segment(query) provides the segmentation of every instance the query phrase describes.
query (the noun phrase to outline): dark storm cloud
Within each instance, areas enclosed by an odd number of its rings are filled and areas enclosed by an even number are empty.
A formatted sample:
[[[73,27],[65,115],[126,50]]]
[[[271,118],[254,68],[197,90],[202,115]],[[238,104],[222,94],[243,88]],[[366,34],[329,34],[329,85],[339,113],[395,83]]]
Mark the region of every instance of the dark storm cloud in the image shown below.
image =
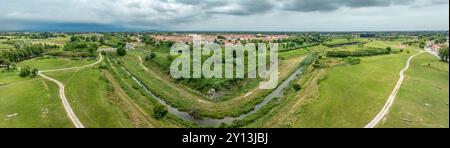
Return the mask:
[[[253,15],[251,14],[266,12],[271,10],[276,7],[275,6],[276,3],[269,0],[177,0],[176,2],[183,4],[190,5],[194,6],[203,11],[207,14],[212,15],[216,14],[239,15]],[[160,0],[162,1],[166,1],[167,2],[169,0]]]
[[[449,0],[432,0],[432,4],[441,5],[449,4]]]
[[[334,11],[341,8],[346,7],[352,8],[375,7],[385,7],[393,5],[407,5],[411,4],[415,2],[415,0],[281,0],[282,5],[282,9],[293,11],[307,12],[318,11],[326,11],[324,12]]]
[[[42,22],[84,24],[95,24],[121,26],[164,28],[169,28],[177,25],[215,19],[220,19],[232,18],[245,20],[268,15],[273,18],[262,18],[265,20],[273,20],[279,18],[287,18],[286,14],[301,15],[305,12],[320,12],[316,14],[307,14],[308,17],[316,19],[322,12],[329,14],[343,8],[363,10],[366,8],[374,7],[381,8],[377,14],[381,14],[387,17],[391,15],[383,12],[383,8],[396,7],[403,9],[398,13],[415,12],[422,14],[417,8],[448,5],[449,0],[31,0],[0,0],[0,28],[15,27],[20,26],[20,24],[30,24]],[[428,10],[426,12],[435,11],[434,15],[439,16],[448,15],[448,12],[440,10]],[[354,14],[349,14],[345,16],[351,18]]]

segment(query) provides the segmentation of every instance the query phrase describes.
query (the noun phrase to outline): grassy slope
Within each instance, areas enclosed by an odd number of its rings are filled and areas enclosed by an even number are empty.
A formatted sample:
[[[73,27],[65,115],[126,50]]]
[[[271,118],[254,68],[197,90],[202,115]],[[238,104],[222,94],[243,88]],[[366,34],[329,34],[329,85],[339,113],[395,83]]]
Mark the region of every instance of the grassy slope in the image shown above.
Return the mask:
[[[379,127],[449,127],[449,109],[448,105],[449,99],[449,64],[441,62],[433,56],[428,54],[423,54],[416,57],[412,62],[412,64],[407,74],[404,84],[398,94],[398,97],[392,109],[386,119]],[[429,63],[432,66],[428,66]]]
[[[133,107],[121,107],[128,111],[127,112],[131,117],[134,114],[140,114],[146,118],[140,121],[145,122],[152,127],[171,127],[169,128],[178,127],[191,127],[191,125],[182,121],[173,115],[169,114],[162,120],[158,120],[153,118],[153,110],[156,104],[159,104],[155,99],[147,95],[137,88],[135,83],[129,76],[125,74],[123,70],[115,64],[108,58],[106,59],[109,66],[109,73],[113,75],[114,78],[111,81],[113,85],[121,85],[115,88],[116,92],[121,93],[129,97],[129,101],[136,105]],[[133,121],[136,116],[129,119]],[[138,121],[134,123],[139,123]]]
[[[90,127],[132,127],[131,123],[127,119],[122,111],[108,99],[107,94],[109,85],[106,79],[102,76],[100,71],[98,69],[88,68],[87,69],[66,71],[48,74],[48,75],[61,81],[66,87],[66,95],[74,110],[78,117],[85,126]]]
[[[0,84],[4,84],[0,88],[0,127],[25,127],[29,128],[38,127],[73,127],[70,121],[67,117],[57,94],[57,86],[49,81],[37,78],[33,79],[27,78],[19,78],[15,72],[13,73],[0,73]],[[19,115],[7,119],[7,115],[15,114],[16,113]]]
[[[176,124],[161,122],[151,119],[151,109],[146,109],[143,117],[132,105],[122,99],[127,95],[118,95],[107,90],[109,84],[102,77],[99,71],[88,68],[80,71],[66,71],[48,74],[66,84],[66,94],[73,108],[80,119],[87,127],[168,127],[176,127]],[[43,70],[80,66],[94,62],[94,60],[73,60],[57,58],[57,59],[52,58],[50,59],[32,59],[19,63],[19,66],[24,66],[37,67]],[[1,77],[1,84],[10,83],[21,79],[14,74],[13,75],[17,77]],[[56,92],[58,91],[56,85],[55,85],[53,90],[50,91],[55,93],[54,94],[58,102],[60,102]],[[59,117],[66,117],[64,109],[59,113],[63,114]],[[50,124],[50,127],[61,127],[56,125]],[[115,90],[120,92],[121,88],[116,88]],[[68,119],[69,126],[71,126],[70,122]],[[22,89],[23,85],[18,87]],[[54,85],[53,83],[49,82],[49,84]],[[36,126],[39,127],[47,127],[45,126]],[[78,101],[72,101],[76,99]],[[144,104],[143,106],[149,106]]]
[[[202,116],[219,118],[227,116],[237,116],[245,112],[252,110],[254,106],[262,100],[261,96],[270,92],[272,90],[257,90],[249,96],[243,97],[239,97],[224,101],[214,103],[204,99],[189,91],[185,89],[180,85],[169,81],[164,79],[162,80],[155,77],[149,77],[149,75],[156,75],[159,77],[164,77],[164,74],[157,72],[150,73],[144,70],[140,67],[135,52],[129,52],[129,54],[123,58],[125,67],[130,71],[137,77],[146,84],[148,88],[157,93],[158,95],[163,96],[164,99],[175,107],[185,111],[189,111],[193,109],[198,109]],[[286,71],[291,71],[295,68],[295,63],[300,63],[302,60],[297,60],[294,62],[286,62],[285,65],[281,64],[280,69],[281,69],[280,73],[283,77],[287,77],[289,73]],[[152,67],[148,67],[148,68],[152,70]]]

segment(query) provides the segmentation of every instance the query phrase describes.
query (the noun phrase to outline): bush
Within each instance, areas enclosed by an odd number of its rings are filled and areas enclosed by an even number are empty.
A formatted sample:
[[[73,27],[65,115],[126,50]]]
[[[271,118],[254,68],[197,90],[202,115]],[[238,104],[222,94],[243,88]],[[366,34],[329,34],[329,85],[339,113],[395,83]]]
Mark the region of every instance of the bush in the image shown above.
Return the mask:
[[[108,69],[107,64],[103,63],[98,67],[101,69]]]
[[[300,91],[302,88],[300,84],[294,84],[293,87],[295,91]]]
[[[320,68],[322,64],[320,61],[321,60],[315,60],[314,64],[313,65],[314,68]]]
[[[387,47],[386,49],[388,52],[392,52],[392,48],[391,47]]]
[[[150,54],[146,56],[145,60],[148,61],[149,61],[155,58],[157,56],[153,53],[150,53]]]
[[[37,77],[38,71],[39,70],[35,68],[31,70],[30,77],[34,78]]]
[[[128,53],[127,52],[123,47],[119,47],[116,52],[118,56],[124,56]]]
[[[159,119],[158,120],[163,118],[167,115],[168,111],[167,107],[163,105],[158,105],[154,108],[153,113],[153,115],[155,119]]]
[[[357,65],[361,63],[361,59],[352,57],[349,57],[348,59],[347,57],[345,61],[349,64],[353,65]]]

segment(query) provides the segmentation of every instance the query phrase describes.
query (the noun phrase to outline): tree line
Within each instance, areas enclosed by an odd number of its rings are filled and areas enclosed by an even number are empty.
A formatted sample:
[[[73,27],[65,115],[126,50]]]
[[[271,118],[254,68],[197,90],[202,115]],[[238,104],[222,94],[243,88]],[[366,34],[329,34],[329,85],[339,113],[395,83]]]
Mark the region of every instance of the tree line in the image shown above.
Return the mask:
[[[58,45],[40,44],[28,44],[30,45],[26,45],[17,49],[5,50],[0,52],[0,59],[7,60],[13,62],[17,62],[21,61],[35,57],[41,56],[43,53],[49,50],[56,49],[60,48],[59,47]]]
[[[364,49],[352,51],[339,50],[331,51],[327,51],[327,56],[330,57],[337,57],[341,58],[352,57],[356,57],[371,56],[380,55],[389,54],[393,51],[392,50],[391,48],[381,49],[383,48],[366,48]]]

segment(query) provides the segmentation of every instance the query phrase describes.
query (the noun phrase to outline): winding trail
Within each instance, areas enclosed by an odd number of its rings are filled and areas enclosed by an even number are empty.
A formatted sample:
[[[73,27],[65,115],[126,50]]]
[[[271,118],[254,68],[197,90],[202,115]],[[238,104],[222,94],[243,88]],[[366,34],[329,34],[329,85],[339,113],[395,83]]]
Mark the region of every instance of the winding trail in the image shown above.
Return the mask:
[[[385,105],[379,113],[375,116],[373,120],[366,125],[365,128],[375,128],[382,120],[388,113],[390,109],[395,101],[397,94],[400,89],[405,77],[405,72],[409,69],[410,65],[411,62],[414,57],[421,54],[425,52],[426,51],[420,51],[420,52],[408,58],[407,63],[404,69],[402,69],[400,73],[400,77],[396,85],[388,99]]]
[[[40,71],[39,70],[38,75],[57,84],[59,88],[59,95],[67,114],[70,119],[76,128],[84,128],[84,125],[83,125],[75,114],[71,106],[70,105],[68,100],[65,95],[65,88],[64,84],[57,80],[48,76],[44,75],[43,73],[53,72],[70,70],[79,69],[80,69],[93,66],[98,64],[103,60],[103,56],[100,54],[99,53],[100,58],[97,62],[90,64],[82,66],[76,67],[66,68],[51,70]]]

